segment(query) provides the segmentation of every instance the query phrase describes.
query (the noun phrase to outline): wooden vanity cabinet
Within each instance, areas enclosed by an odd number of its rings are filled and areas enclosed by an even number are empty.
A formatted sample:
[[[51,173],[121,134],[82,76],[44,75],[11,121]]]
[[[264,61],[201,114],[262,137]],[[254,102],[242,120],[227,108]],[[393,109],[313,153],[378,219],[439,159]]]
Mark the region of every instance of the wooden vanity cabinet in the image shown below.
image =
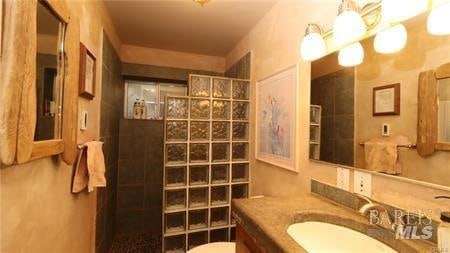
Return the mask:
[[[261,247],[257,245],[256,240],[250,236],[242,226],[238,223],[237,222],[236,229],[236,253],[260,253],[267,252],[261,248]]]

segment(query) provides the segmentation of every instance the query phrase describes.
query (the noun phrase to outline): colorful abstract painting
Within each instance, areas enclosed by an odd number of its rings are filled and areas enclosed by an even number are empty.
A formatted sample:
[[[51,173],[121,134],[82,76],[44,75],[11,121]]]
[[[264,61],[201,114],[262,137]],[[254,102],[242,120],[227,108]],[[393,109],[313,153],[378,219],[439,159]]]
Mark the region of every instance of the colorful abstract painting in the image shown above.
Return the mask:
[[[263,161],[285,168],[296,171],[295,160],[295,139],[296,120],[295,116],[296,106],[296,97],[297,75],[296,67],[291,67],[277,74],[258,82],[257,87],[257,136],[256,140],[257,148],[256,158]]]

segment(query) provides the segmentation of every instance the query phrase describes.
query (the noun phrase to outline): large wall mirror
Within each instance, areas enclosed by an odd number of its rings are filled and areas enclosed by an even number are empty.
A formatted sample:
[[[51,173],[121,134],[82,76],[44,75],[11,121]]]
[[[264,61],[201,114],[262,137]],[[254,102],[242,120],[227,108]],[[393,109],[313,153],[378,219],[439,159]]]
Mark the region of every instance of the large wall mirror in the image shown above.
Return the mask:
[[[425,157],[420,155],[416,147],[418,131],[419,76],[423,71],[434,70],[450,61],[450,36],[435,36],[427,33],[425,13],[404,22],[408,35],[407,45],[400,51],[393,54],[380,54],[374,50],[374,36],[361,41],[364,51],[363,63],[352,68],[339,66],[337,53],[331,54],[312,63],[311,84],[310,159],[368,170],[375,172],[398,176],[450,187],[450,152],[439,150],[433,151],[432,155]],[[450,78],[437,80],[438,103],[438,141],[450,142]]]
[[[64,69],[63,52],[65,25],[52,11],[45,2],[39,1],[37,5],[37,44],[36,67],[36,110],[36,125],[34,137],[34,141],[39,141],[57,139],[61,139],[61,112]]]

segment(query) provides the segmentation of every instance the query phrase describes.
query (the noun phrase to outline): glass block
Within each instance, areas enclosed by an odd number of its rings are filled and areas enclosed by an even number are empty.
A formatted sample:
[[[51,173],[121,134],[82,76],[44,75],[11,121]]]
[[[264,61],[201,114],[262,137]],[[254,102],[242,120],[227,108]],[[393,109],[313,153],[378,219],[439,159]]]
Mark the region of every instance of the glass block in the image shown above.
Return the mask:
[[[212,162],[224,162],[229,161],[229,144],[227,143],[213,143],[212,146]]]
[[[175,213],[164,214],[165,233],[173,233],[182,232],[186,230],[186,213],[184,212],[179,212]]]
[[[245,100],[249,98],[249,82],[247,81],[243,81],[233,80],[233,98],[236,99],[245,99]]]
[[[230,240],[231,242],[235,242],[236,240],[236,229],[237,228],[234,227],[230,228]]]
[[[243,182],[248,181],[249,173],[249,164],[245,163],[241,164],[233,164],[232,167],[232,182]]]
[[[210,95],[210,79],[209,77],[195,76],[191,76],[190,85],[190,95],[194,97],[209,97]]]
[[[228,203],[229,202],[228,186],[214,186],[216,187],[211,187],[211,204],[212,206],[217,205],[223,205]]]
[[[170,164],[171,163],[185,163],[187,160],[187,145],[185,144],[167,144],[166,147],[166,162]]]
[[[212,208],[210,211],[210,227],[224,226],[228,225],[229,213],[229,208],[227,207],[221,207],[219,208]]]
[[[312,125],[311,127],[310,125],[310,142],[312,142],[319,143],[320,141],[320,128],[321,127]]]
[[[248,139],[248,123],[242,122],[233,122],[233,127],[232,134],[233,140],[243,141],[247,141]]]
[[[190,130],[190,139],[193,140],[205,140],[205,141],[209,140],[209,134],[210,130],[209,129],[209,122],[201,121],[191,121]]]
[[[230,102],[228,101],[219,101],[215,100],[214,102],[213,100],[213,107],[212,118],[215,119],[228,120],[230,117]]]
[[[216,242],[228,242],[228,228],[223,228],[225,229],[221,229],[211,230],[210,233],[210,241],[211,243]]]
[[[184,253],[185,251],[186,243],[185,238],[186,238],[184,234],[182,235],[181,235],[166,237],[164,239],[164,252],[167,253]]]
[[[169,141],[186,141],[187,139],[187,121],[167,121],[166,128],[166,139]]]
[[[195,210],[189,211],[189,230],[193,230],[207,228],[208,222],[208,209],[204,209],[200,210]]]
[[[166,170],[165,181],[165,185],[166,187],[170,187],[185,186],[186,184],[186,167],[167,167]]]
[[[238,102],[234,101],[233,103],[233,107],[232,112],[233,120],[248,120],[248,102]]]
[[[225,164],[221,164],[219,165],[211,165],[211,183],[213,184],[217,184],[228,183],[229,181],[229,165]]]
[[[233,161],[248,160],[248,143],[233,143],[232,146],[232,159]]]
[[[189,180],[189,184],[192,185],[204,185],[208,184],[209,176],[208,172],[209,168],[208,165],[203,165],[205,166],[192,166],[190,167]]]
[[[182,209],[186,207],[186,191],[183,189],[179,190],[170,190],[166,191],[165,207],[166,209],[167,210]]]
[[[212,122],[212,138],[214,141],[223,140],[229,140],[229,122]]]
[[[208,204],[208,188],[192,188],[190,189],[189,190],[189,207],[191,208],[196,207],[200,207],[207,206]]]
[[[206,231],[204,231],[202,232],[189,233],[188,236],[188,250],[190,250],[198,246],[208,243],[208,232]]]
[[[231,79],[220,79],[214,78],[213,81],[213,97],[218,98],[230,98]]]
[[[209,144],[207,143],[191,143],[189,147],[189,151],[190,155],[189,159],[191,163],[198,162],[208,162],[209,160]]]
[[[190,114],[192,119],[209,119],[210,115],[210,101],[208,100],[191,99],[191,101]]]
[[[248,198],[248,184],[235,184],[237,185],[232,185],[232,199]]]
[[[183,98],[177,98],[169,97],[168,99],[167,118],[170,119],[174,118],[177,119],[184,119],[188,118],[188,100]]]

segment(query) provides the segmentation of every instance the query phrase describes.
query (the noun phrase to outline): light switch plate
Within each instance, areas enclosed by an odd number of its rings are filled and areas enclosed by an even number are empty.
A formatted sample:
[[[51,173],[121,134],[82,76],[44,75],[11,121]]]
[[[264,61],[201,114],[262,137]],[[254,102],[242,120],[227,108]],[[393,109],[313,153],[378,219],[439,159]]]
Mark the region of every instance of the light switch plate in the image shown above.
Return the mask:
[[[337,167],[337,187],[344,190],[349,191],[350,172],[349,169],[341,168],[342,167]]]
[[[367,197],[371,197],[372,191],[372,176],[370,173],[366,173],[354,170],[354,192],[363,195]]]
[[[387,137],[390,136],[390,124],[386,123],[383,123],[382,126],[382,135],[383,137]]]
[[[81,120],[80,118],[81,123],[80,126],[80,130],[83,131],[87,129],[88,125],[88,112],[85,110],[83,110],[81,114]]]

